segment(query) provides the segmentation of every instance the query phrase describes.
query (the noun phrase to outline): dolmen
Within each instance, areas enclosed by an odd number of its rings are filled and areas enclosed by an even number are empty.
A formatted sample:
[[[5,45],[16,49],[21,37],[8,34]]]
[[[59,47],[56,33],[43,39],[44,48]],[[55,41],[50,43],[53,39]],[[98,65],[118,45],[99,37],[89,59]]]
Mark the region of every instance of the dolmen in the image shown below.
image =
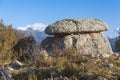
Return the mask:
[[[109,29],[109,26],[104,22],[102,20],[90,18],[88,19],[83,19],[77,18],[79,19],[64,19],[56,22],[47,26],[46,30],[45,28],[45,33],[49,35],[46,39],[43,40],[41,44],[42,48],[44,48],[48,54],[54,56],[56,54],[56,50],[66,50],[71,48],[72,49],[74,48],[79,53],[83,55],[90,55],[99,56],[97,55],[104,57],[108,57],[112,54],[113,54],[110,44],[108,40],[103,34],[103,33],[101,32],[106,31]]]

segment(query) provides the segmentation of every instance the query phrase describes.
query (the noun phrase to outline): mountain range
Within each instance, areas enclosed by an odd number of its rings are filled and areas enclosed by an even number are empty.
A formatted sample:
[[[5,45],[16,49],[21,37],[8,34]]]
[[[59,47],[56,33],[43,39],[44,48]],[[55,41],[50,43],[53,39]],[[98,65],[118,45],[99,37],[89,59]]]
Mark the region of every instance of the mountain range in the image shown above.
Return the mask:
[[[37,41],[37,42],[41,42],[43,39],[47,37],[47,34],[44,33],[44,31],[47,25],[46,25],[42,23],[33,23],[35,24],[30,24],[25,26],[17,27],[17,29],[15,30],[20,31],[24,31],[25,33],[25,35],[32,34],[35,38]]]

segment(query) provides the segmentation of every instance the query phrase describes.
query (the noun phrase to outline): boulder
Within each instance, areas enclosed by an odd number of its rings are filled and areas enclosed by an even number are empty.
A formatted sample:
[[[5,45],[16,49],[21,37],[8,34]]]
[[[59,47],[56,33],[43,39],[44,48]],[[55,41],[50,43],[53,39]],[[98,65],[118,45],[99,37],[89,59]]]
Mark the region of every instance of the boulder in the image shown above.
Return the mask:
[[[96,19],[63,19],[65,20],[58,21],[50,25],[45,29],[45,33],[52,35],[55,35],[52,37],[47,37],[47,38],[43,40],[41,44],[42,48],[44,48],[48,54],[53,55],[59,50],[65,50],[71,48],[71,49],[75,48],[78,53],[85,55],[99,55],[103,57],[108,57],[113,53],[111,47],[107,38],[103,35],[102,31],[108,30],[109,28],[109,26],[107,24],[100,20]]]
[[[22,65],[23,67],[23,64],[17,60],[14,61],[9,64],[9,65],[8,69],[11,70],[19,69]]]
[[[58,21],[50,25],[45,29],[45,33],[51,35],[58,35],[65,34],[78,33],[82,33],[91,32],[89,33],[94,32],[99,32],[104,31],[109,29],[109,26],[105,23],[102,21],[98,19],[91,19],[93,18],[89,19],[81,19],[77,18],[79,19],[66,19]]]
[[[11,80],[12,76],[12,75],[5,70],[0,70],[0,80]]]

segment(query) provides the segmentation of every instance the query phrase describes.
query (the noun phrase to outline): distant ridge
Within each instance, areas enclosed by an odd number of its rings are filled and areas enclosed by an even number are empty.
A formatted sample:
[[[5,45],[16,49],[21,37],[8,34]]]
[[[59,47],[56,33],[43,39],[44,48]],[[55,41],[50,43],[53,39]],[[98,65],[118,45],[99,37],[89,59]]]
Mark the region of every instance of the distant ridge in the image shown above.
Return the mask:
[[[16,30],[19,31],[25,31],[25,35],[32,34],[38,42],[40,42],[48,35],[44,33],[44,31],[47,25],[39,22],[39,23],[30,24],[25,26],[18,27]]]

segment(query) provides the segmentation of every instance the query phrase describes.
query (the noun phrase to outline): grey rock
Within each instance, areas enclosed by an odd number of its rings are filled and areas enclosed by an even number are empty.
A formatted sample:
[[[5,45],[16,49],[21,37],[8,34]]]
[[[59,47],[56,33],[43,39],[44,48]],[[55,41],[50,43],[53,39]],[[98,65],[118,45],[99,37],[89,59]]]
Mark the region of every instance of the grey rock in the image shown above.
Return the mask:
[[[47,34],[54,35],[61,34],[65,34],[78,33],[79,31],[79,33],[94,32],[99,32],[104,31],[109,29],[109,26],[105,23],[102,21],[98,19],[91,19],[93,18],[87,19],[83,19],[77,18],[79,19],[66,19],[58,21],[50,25],[45,29],[45,33]]]
[[[22,63],[17,60],[14,61],[9,64],[9,67],[14,70],[15,69],[19,69],[22,65]]]
[[[91,54],[91,57],[94,58],[96,57],[95,54]]]
[[[35,74],[35,70],[32,70],[30,69],[26,71],[26,74]]]
[[[79,63],[83,66],[84,66],[84,63]]]
[[[60,37],[54,38],[56,37],[48,37],[44,40],[43,41],[41,44],[41,46],[48,52],[46,53],[53,54],[57,52],[54,52],[56,48],[57,49],[59,50],[63,49],[65,50],[71,48],[76,48],[77,52],[79,52],[81,54],[89,54],[94,55],[94,57],[99,55],[100,56],[104,57],[108,57],[112,54],[112,50],[110,45],[108,41],[104,37],[102,33],[93,33],[95,34],[91,33],[93,34],[84,34],[80,35],[82,34],[75,35],[71,35]],[[91,36],[93,35],[96,35],[96,37]]]
[[[4,70],[0,70],[0,80],[11,80],[12,75],[8,73],[8,72]]]
[[[112,64],[108,64],[107,67],[111,69],[112,68],[115,66],[111,63]]]
[[[109,28],[103,21],[96,19],[64,19],[66,20],[59,21],[53,24],[54,25],[50,25],[45,29],[46,33],[50,34],[54,34],[54,36],[52,37],[48,37],[41,42],[41,47],[44,48],[49,55],[53,55],[57,53],[57,54],[59,53],[60,54],[59,50],[64,50],[62,51],[69,49],[69,48],[74,49],[72,48],[76,49],[77,52],[84,55],[90,55],[99,56],[97,55],[104,57],[108,57],[112,54],[113,54],[110,44],[108,40],[103,34],[101,31],[107,30]],[[74,29],[74,27],[76,27],[75,23],[81,27],[79,27],[80,29],[77,28],[77,31],[72,29]],[[74,26],[73,24],[74,21]],[[73,32],[76,31],[75,33]],[[84,33],[81,33],[82,32]]]

